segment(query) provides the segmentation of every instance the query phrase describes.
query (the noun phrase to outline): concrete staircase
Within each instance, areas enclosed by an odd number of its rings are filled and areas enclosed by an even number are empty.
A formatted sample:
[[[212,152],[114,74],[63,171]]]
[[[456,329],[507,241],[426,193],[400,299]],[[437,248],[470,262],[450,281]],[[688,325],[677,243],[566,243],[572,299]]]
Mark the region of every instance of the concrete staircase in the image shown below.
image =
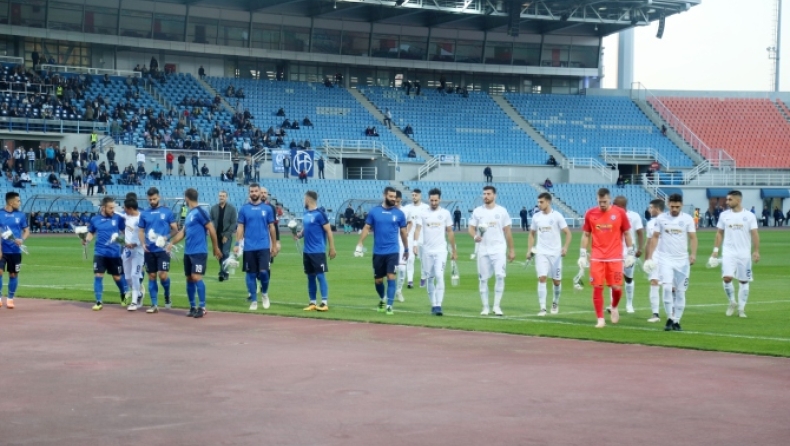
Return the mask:
[[[227,111],[232,114],[236,114],[236,111],[230,103],[226,99],[223,95],[218,92],[212,87],[202,79],[199,76],[194,78],[203,88],[213,95],[219,95],[221,99],[221,103],[226,110]]]
[[[663,120],[656,110],[645,101],[636,98],[632,98],[633,101],[651,122],[659,128],[663,125],[667,127],[666,137],[683,151],[695,164],[699,164],[703,162],[704,158],[693,148],[678,134],[674,130],[674,129]]]
[[[517,124],[522,131],[523,131],[533,140],[546,152],[550,155],[553,155],[559,165],[564,165],[565,156],[554,146],[539,133],[502,95],[490,95],[493,100],[504,112],[509,118]]]
[[[567,218],[572,218],[576,221],[584,217],[581,215],[560,199],[558,198],[552,193],[541,185],[536,183],[532,183],[529,185],[539,193],[547,192],[553,195],[552,202],[552,206],[556,208]]]
[[[425,150],[425,149],[404,133],[401,129],[394,125],[388,131],[397,137],[406,145],[411,149],[413,149],[418,156],[419,157],[425,160],[429,160],[434,157]],[[363,92],[357,89],[348,89],[349,93],[382,124],[382,132],[386,127],[384,124],[384,119],[385,117],[382,111],[377,108],[363,93]]]

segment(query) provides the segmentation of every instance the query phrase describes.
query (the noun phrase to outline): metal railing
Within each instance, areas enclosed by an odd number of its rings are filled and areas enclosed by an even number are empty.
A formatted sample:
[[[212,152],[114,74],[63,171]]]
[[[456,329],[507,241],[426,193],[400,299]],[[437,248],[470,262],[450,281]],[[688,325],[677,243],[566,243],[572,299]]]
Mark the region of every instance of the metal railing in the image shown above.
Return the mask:
[[[396,162],[397,163],[399,157],[395,153],[390,150],[383,144],[378,141],[372,140],[355,140],[333,139],[323,139],[323,147],[330,148],[334,149],[341,154],[380,154]]]
[[[652,94],[644,85],[639,82],[632,83],[631,94],[632,99],[636,99],[644,101],[654,109],[665,122],[685,141],[695,150],[710,162],[713,167],[719,168],[722,163],[727,166],[735,168],[735,159],[722,149],[712,149],[703,141],[661,102],[659,98]]]
[[[49,71],[65,73],[85,74],[96,75],[102,75],[107,74],[111,76],[121,76],[125,77],[129,76],[142,78],[142,72],[125,70],[94,68],[73,66],[50,64],[41,64],[41,69],[45,71]]]
[[[346,179],[374,180],[378,179],[377,178],[377,167],[349,167],[346,171]]]
[[[638,161],[658,161],[661,166],[665,169],[670,169],[669,161],[656,150],[652,148],[632,147],[602,147],[601,157],[607,162],[620,163],[625,160]]]
[[[710,170],[711,164],[706,158],[702,162],[689,171],[683,174],[683,182],[687,184],[704,173]]]
[[[417,175],[417,179],[420,180],[424,177],[429,173],[439,168],[440,164],[438,157],[433,157],[418,169]]]
[[[655,180],[654,176],[652,180],[647,174],[642,174],[642,184],[643,188],[647,190],[651,195],[662,200],[666,201],[667,196],[660,188],[661,186],[658,181]]]
[[[6,56],[0,56],[0,63],[6,63],[11,64],[24,65],[24,60],[22,57]]]
[[[0,92],[22,94],[26,95],[33,94],[50,93],[53,89],[53,84],[35,83],[29,83],[21,81],[6,80],[7,88],[3,90],[0,90]]]
[[[138,148],[134,150],[141,152],[146,155],[147,162],[155,162],[164,161],[167,153],[172,153],[176,160],[180,154],[184,154],[187,158],[187,162],[191,164],[191,157],[193,153],[197,154],[199,159],[204,159],[230,161],[231,159],[231,152],[205,151],[200,151],[184,149],[167,149],[145,148]]]
[[[588,168],[597,170],[608,182],[614,182],[614,178],[615,172],[605,165],[596,159],[592,158],[567,158],[563,163],[563,168],[568,169]]]
[[[777,186],[790,187],[790,173],[786,174],[778,173],[757,173],[740,171],[736,173],[724,173],[710,172],[704,175],[698,177],[689,182],[688,185],[707,186]]]
[[[109,124],[95,121],[69,121],[49,119],[18,118],[0,117],[0,130],[8,131],[27,132],[62,133],[90,133],[95,130],[99,133],[109,133]]]

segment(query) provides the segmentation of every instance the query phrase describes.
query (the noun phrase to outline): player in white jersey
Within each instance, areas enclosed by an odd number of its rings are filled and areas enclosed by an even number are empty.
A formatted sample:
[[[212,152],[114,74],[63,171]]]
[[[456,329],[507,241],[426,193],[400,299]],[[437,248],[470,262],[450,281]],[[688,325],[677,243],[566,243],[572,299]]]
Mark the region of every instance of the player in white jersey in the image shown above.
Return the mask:
[[[640,258],[642,254],[641,249],[645,242],[643,225],[641,216],[636,212],[627,210],[628,199],[623,195],[615,197],[613,204],[625,210],[631,227],[630,232],[631,239],[636,248],[635,257]],[[625,283],[626,309],[626,313],[634,313],[633,301],[635,289],[634,276],[634,265],[623,268],[623,274]],[[623,238],[623,258],[627,257],[627,249],[625,245],[625,238]]]
[[[405,301],[402,291],[406,278],[407,265],[409,263],[401,257],[399,257],[399,262],[396,268],[396,297],[400,303]],[[403,212],[402,201],[402,193],[400,190],[396,190],[396,194],[395,207]],[[399,252],[403,253],[405,249],[402,241],[400,237],[398,237]],[[412,222],[405,213],[407,220],[407,227],[409,231],[412,224]],[[409,236],[409,240],[411,240],[411,236]]]
[[[664,307],[668,317],[665,327],[665,331],[681,331],[680,321],[685,307],[685,295],[689,283],[690,267],[695,263],[698,244],[694,220],[691,215],[681,212],[682,206],[682,196],[678,194],[673,194],[668,197],[670,213],[662,214],[656,219],[655,230],[651,239],[650,254],[657,253],[661,259],[660,264],[649,257],[645,263],[645,272],[650,273],[657,268],[662,282]]]
[[[534,214],[529,229],[527,253],[527,262],[533,258],[533,246],[535,253],[535,266],[538,278],[538,297],[540,309],[538,316],[546,316],[547,279],[549,275],[553,281],[553,301],[550,314],[557,314],[561,292],[562,266],[562,258],[566,255],[572,236],[563,215],[551,208],[552,194],[543,192],[538,197],[538,206],[540,211]],[[562,244],[561,235],[565,234],[565,243]],[[537,236],[537,244],[534,243]]]
[[[745,306],[748,300],[750,283],[753,279],[752,262],[756,263],[760,261],[758,225],[755,215],[742,208],[742,195],[740,191],[734,190],[729,192],[726,198],[726,202],[729,209],[721,213],[717,225],[717,229],[712,256],[708,263],[708,267],[714,267],[721,263],[724,290],[729,300],[729,306],[726,312],[726,316],[732,316],[737,308],[739,316],[745,318]],[[736,301],[733,277],[740,282],[738,297]],[[718,258],[720,246],[724,247],[721,262]]]
[[[124,211],[125,225],[124,237],[125,245],[122,251],[122,255],[123,269],[126,280],[130,287],[125,298],[128,304],[127,310],[131,311],[136,311],[139,306],[142,306],[141,281],[144,258],[143,242],[140,241],[139,236],[138,226],[140,214],[136,198],[126,198],[124,202]]]
[[[415,228],[414,220],[430,207],[421,201],[421,189],[415,188],[412,192],[412,203],[403,207],[402,210],[406,217],[409,227],[408,241],[410,244],[409,248],[412,252],[415,246],[419,247],[419,243],[416,243],[414,238]],[[406,274],[408,282],[408,288],[413,288],[413,282],[415,266],[415,256],[409,256],[406,266]],[[421,274],[420,281],[420,287],[425,287],[425,276]],[[422,263],[422,256],[418,249],[417,253]],[[425,269],[422,267],[421,272]],[[422,242],[421,238],[418,242]]]
[[[444,275],[448,251],[448,242],[452,252],[451,259],[457,261],[457,254],[453,228],[453,221],[450,212],[440,206],[441,196],[441,190],[434,188],[429,191],[429,208],[413,220],[416,226],[413,238],[415,245],[412,252],[416,255],[421,248],[422,254],[421,260],[422,272],[422,277],[426,279],[428,295],[432,305],[432,315],[442,316],[442,304],[445,290]]]
[[[511,220],[506,209],[496,204],[496,188],[487,184],[483,189],[483,205],[474,209],[468,225],[468,231],[477,245],[476,255],[479,280],[479,289],[483,307],[481,315],[489,315],[488,281],[491,276],[495,276],[494,301],[493,311],[496,316],[504,316],[501,307],[501,300],[504,292],[506,272],[506,261],[511,262],[516,258],[511,230]]]
[[[665,202],[659,198],[651,201],[648,209],[651,217],[646,226],[646,235],[647,239],[644,245],[644,250],[646,258],[651,258],[656,264],[660,264],[660,256],[654,252],[652,256],[648,256],[648,249],[650,245],[650,241],[656,231],[657,218],[665,212]],[[653,323],[660,321],[660,290],[661,286],[660,277],[660,268],[654,268],[652,272],[648,274],[650,285],[649,299],[651,308],[652,316],[647,321]]]

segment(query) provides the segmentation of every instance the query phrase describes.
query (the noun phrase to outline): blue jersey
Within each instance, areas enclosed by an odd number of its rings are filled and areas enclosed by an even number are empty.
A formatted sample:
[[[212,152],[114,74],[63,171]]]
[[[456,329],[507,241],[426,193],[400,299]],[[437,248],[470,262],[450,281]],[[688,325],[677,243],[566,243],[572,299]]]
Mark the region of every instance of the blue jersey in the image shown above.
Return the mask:
[[[146,210],[141,212],[138,227],[144,230],[146,246],[149,252],[163,252],[164,248],[157,247],[155,241],[150,241],[148,234],[151,229],[158,236],[163,236],[169,239],[172,224],[176,222],[175,216],[169,208],[160,206]]]
[[[309,254],[326,252],[326,234],[323,226],[329,223],[322,207],[311,211],[307,209],[303,215],[303,227],[304,247],[303,252]]]
[[[0,232],[4,232],[10,229],[13,234],[15,240],[22,237],[23,230],[28,227],[27,219],[24,213],[17,211],[8,212],[4,209],[0,209]],[[2,252],[9,254],[17,254],[21,253],[19,246],[17,246],[14,240],[10,240],[2,239]]]
[[[262,202],[258,204],[253,204],[248,202],[239,210],[238,219],[238,224],[244,224],[244,251],[257,251],[271,248],[269,228],[269,224],[275,223],[275,216],[272,207]]]
[[[185,248],[184,255],[203,254],[207,254],[207,232],[206,225],[211,222],[210,217],[206,211],[198,206],[188,211],[185,221]]]
[[[387,254],[400,253],[400,247],[399,243],[400,233],[400,229],[407,226],[406,218],[404,214],[401,210],[394,208],[386,209],[380,205],[371,209],[366,218],[366,224],[370,226],[374,233],[374,254],[382,255]]]
[[[110,258],[121,258],[121,245],[111,241],[112,235],[115,234],[123,235],[125,228],[124,218],[114,213],[110,218],[99,213],[91,219],[88,225],[88,231],[94,235],[95,238],[94,255]]]

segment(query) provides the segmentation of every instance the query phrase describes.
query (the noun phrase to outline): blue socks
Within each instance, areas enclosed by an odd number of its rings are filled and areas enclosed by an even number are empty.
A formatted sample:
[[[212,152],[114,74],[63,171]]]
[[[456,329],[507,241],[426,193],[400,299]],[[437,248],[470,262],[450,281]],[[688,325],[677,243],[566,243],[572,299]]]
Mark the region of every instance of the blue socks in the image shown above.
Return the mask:
[[[13,299],[15,295],[18,285],[18,277],[10,277],[9,279],[8,290],[8,297],[9,299]],[[1,292],[2,288],[0,285],[0,290]]]
[[[381,283],[375,283],[375,288],[381,300],[385,299],[384,298],[384,296],[385,288],[383,282]]]
[[[165,300],[168,301],[170,300],[170,279],[168,276],[168,278],[164,280],[160,280],[161,283],[163,287],[164,291]]]
[[[387,282],[387,303],[388,307],[393,305],[396,291],[396,279],[388,279]]]
[[[102,302],[103,286],[103,277],[96,277],[95,275],[94,280],[94,290],[95,298],[96,302]]]
[[[116,286],[117,286],[121,293],[126,293],[128,290],[128,285],[126,281],[124,276],[120,276],[119,280],[115,281]]]
[[[256,280],[256,274],[253,272],[247,272],[245,276],[245,281],[249,295],[249,300],[251,301],[257,299]]]
[[[267,271],[262,271],[258,273],[257,277],[258,279],[261,283],[261,291],[264,295],[268,293],[269,283],[269,272]]]
[[[307,274],[309,300],[312,304],[316,302],[316,295],[317,291],[316,276],[315,274]]]
[[[150,280],[152,279],[149,279],[148,286],[149,294],[151,301],[151,305],[153,306],[157,306],[158,302],[158,285],[156,279]]]
[[[0,296],[2,296],[3,286],[3,280],[4,276],[2,275],[0,275]],[[10,289],[10,285],[9,283],[9,287]],[[9,293],[10,295],[10,291],[9,289]]]
[[[321,273],[316,276],[320,287],[320,291],[322,299],[322,301],[327,301],[328,299],[328,284],[324,273]]]
[[[196,284],[195,282],[187,281],[186,287],[187,289],[187,294],[191,309],[192,308],[196,307],[195,302]]]
[[[197,291],[199,303],[199,307],[204,308],[205,308],[206,304],[206,290],[204,281],[202,279],[195,283],[197,290]]]

